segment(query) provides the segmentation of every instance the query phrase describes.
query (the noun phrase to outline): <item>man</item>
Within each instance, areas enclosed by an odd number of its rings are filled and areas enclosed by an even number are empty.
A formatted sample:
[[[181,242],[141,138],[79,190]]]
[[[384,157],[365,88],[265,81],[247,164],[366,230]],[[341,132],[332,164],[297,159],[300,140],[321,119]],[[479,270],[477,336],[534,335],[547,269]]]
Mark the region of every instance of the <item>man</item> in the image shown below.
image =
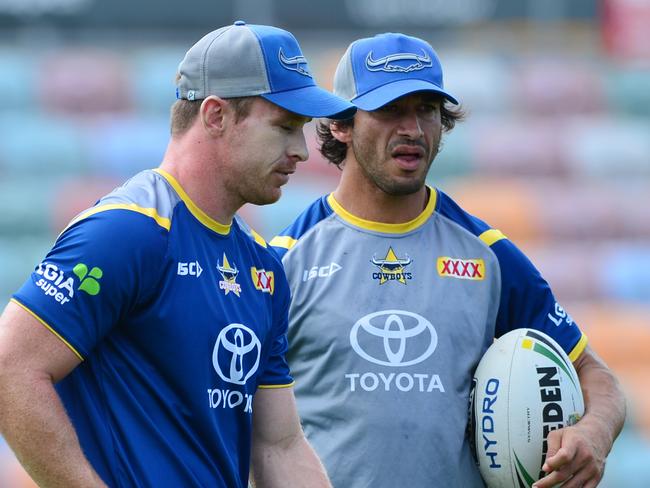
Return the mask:
[[[263,487],[329,486],[325,471],[301,432],[285,355],[289,289],[279,261],[260,236],[247,228],[234,214],[245,203],[266,204],[275,202],[299,162],[308,158],[302,126],[312,117],[350,117],[356,108],[316,86],[294,36],[280,29],[237,22],[207,34],[189,50],[179,66],[177,101],[172,110],[172,136],[160,169],[141,172],[74,219],[59,237],[50,253],[16,294],[0,319],[0,430],[28,472],[40,486],[87,487],[91,486],[246,487],[252,458],[253,482]]]
[[[556,301],[548,285],[522,253],[502,233],[465,212],[440,190],[425,185],[425,178],[438,151],[443,131],[450,130],[462,115],[455,98],[444,89],[441,64],[428,42],[402,34],[384,34],[353,42],[342,57],[334,78],[334,93],[352,101],[359,109],[352,120],[327,122],[318,127],[324,156],[343,170],[336,191],[314,202],[292,225],[270,243],[281,254],[293,296],[290,314],[288,359],[297,382],[296,397],[306,435],[321,458],[335,487],[483,487],[465,434],[471,381],[477,363],[493,340],[513,328],[532,327],[548,333],[562,345],[578,369],[587,405],[585,417],[576,425],[548,434],[547,476],[535,486],[548,487],[571,477],[563,487],[594,487],[603,474],[605,458],[624,421],[624,401],[615,378],[587,345],[583,334]]]

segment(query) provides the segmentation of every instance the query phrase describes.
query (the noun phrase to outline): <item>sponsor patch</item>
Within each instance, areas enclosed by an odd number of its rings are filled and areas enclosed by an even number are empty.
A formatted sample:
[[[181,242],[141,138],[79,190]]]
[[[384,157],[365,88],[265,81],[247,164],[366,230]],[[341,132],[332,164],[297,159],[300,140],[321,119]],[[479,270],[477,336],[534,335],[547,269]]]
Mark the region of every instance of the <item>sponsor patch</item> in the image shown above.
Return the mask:
[[[483,259],[458,259],[445,256],[442,256],[437,258],[437,268],[438,274],[442,277],[447,277],[471,280],[483,280],[485,277],[485,265]]]
[[[275,282],[274,275],[274,271],[267,271],[263,269],[258,270],[256,267],[251,267],[251,277],[254,285],[256,289],[269,294],[273,295]]]
[[[35,285],[42,289],[46,296],[51,297],[60,304],[63,305],[70,301],[74,296],[76,291],[82,291],[89,295],[94,296],[99,294],[101,289],[100,281],[103,275],[101,268],[93,267],[89,270],[88,266],[82,262],[75,265],[72,271],[77,280],[52,263],[43,262],[39,264],[35,274]]]

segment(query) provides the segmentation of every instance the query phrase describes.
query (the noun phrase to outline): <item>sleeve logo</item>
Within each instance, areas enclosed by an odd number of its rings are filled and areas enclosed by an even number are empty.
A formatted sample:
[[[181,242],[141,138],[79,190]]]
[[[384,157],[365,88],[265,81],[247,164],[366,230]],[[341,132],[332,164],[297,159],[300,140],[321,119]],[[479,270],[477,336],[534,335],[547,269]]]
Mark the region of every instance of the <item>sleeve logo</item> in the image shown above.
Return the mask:
[[[263,269],[259,269],[259,270],[255,267],[251,267],[251,277],[254,285],[256,289],[268,294],[273,295],[275,282],[274,275],[274,271],[267,271]]]
[[[470,280],[483,280],[485,277],[485,265],[483,259],[460,259],[443,256],[437,258],[437,269],[439,276]]]
[[[92,296],[97,296],[100,292],[101,287],[99,281],[103,275],[102,269],[98,267],[93,267],[89,270],[87,265],[83,263],[76,264],[72,270],[79,282],[77,286],[75,279],[67,274],[55,264],[45,262],[39,264],[35,272],[35,285],[42,289],[46,296],[53,297],[59,304],[63,305],[71,300],[74,296],[77,290]]]

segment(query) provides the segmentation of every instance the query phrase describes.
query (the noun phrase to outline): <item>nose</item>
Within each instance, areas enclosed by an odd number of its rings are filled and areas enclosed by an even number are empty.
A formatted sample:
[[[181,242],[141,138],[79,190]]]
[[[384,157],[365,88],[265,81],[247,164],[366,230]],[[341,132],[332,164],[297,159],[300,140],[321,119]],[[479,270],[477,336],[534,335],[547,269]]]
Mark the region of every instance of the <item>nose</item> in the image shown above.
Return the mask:
[[[306,142],[303,130],[299,130],[291,139],[288,151],[289,158],[295,163],[300,162],[305,162],[308,158],[308,151]]]
[[[400,122],[398,128],[398,135],[406,137],[412,140],[416,140],[422,137],[423,133],[418,115],[415,111],[408,111],[401,117]]]

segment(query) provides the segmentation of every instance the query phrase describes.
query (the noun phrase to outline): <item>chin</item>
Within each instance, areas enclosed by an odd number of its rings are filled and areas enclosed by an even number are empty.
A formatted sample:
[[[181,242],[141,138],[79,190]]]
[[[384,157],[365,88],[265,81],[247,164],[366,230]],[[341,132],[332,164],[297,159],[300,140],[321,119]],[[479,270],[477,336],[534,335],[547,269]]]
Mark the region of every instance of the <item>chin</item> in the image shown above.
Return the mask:
[[[278,201],[282,195],[282,191],[279,188],[274,191],[271,191],[263,194],[259,194],[252,197],[247,201],[250,203],[256,205],[267,205],[272,204]]]

